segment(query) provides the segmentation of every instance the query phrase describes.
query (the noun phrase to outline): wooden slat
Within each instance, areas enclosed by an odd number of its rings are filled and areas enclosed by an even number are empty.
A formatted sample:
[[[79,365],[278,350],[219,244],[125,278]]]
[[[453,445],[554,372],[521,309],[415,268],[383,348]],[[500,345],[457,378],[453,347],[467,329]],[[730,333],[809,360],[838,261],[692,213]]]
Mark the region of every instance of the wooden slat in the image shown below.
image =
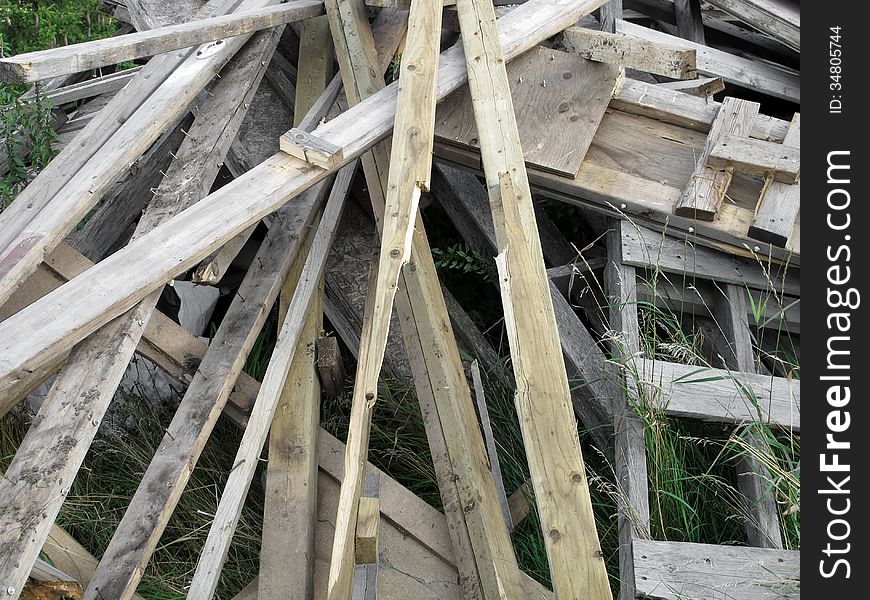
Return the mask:
[[[651,402],[671,415],[719,422],[740,423],[748,421],[761,422],[796,431],[800,430],[800,382],[783,378],[673,363],[657,360],[645,359],[638,363],[638,378]]]
[[[628,68],[678,79],[693,79],[697,77],[695,51],[668,44],[653,42],[616,34],[578,27],[572,27],[565,30],[565,40],[573,52],[589,60],[619,65]]]
[[[720,77],[704,77],[696,79],[661,83],[657,84],[658,87],[679,91],[706,99],[726,89],[724,83]]]
[[[620,600],[633,600],[636,595],[633,547],[635,538],[649,538],[650,522],[649,496],[644,429],[644,423],[629,404],[625,390],[630,389],[630,379],[633,375],[635,358],[640,354],[640,332],[637,313],[637,277],[634,267],[623,264],[619,228],[614,226],[607,233],[606,243],[608,254],[604,277],[606,291],[609,301],[609,318],[614,337],[611,343],[611,351],[620,363],[617,377],[626,386],[613,401],[615,471],[619,490],[618,517]]]
[[[613,65],[591,62],[564,52],[538,47],[507,67],[516,118],[523,143],[524,158],[527,165],[572,178],[583,160],[616,86],[619,70]],[[446,141],[464,147],[478,149],[480,136],[474,118],[469,91],[464,89],[444,101],[438,109],[436,132],[439,141]]]
[[[624,221],[621,225],[622,255],[625,264],[640,267],[652,267],[690,280],[694,278],[707,279],[766,291],[773,286],[777,291],[798,297],[800,293],[800,270],[792,266],[766,262],[759,258],[746,258],[730,255],[692,244],[686,240],[659,233]]]
[[[720,137],[710,152],[707,164],[721,168],[732,168],[737,171],[763,177],[771,176],[772,181],[794,185],[800,176],[800,148],[787,145],[757,140],[739,135],[731,134]]]
[[[342,148],[295,127],[280,138],[280,144],[281,150],[306,162],[320,167],[324,169],[333,169],[342,163],[343,155]]]
[[[800,4],[784,0],[707,0],[710,4],[739,19],[753,28],[764,33],[781,42],[796,52],[800,52]]]
[[[45,94],[55,107],[79,101],[119,90],[126,86],[136,76],[142,68],[138,66],[99,77],[49,91]]]
[[[0,59],[0,81],[25,83],[98,68],[189,47],[203,45],[197,51],[197,56],[204,56],[220,48],[225,39],[324,14],[322,0],[296,0],[291,3],[252,9],[176,25],[22,54]]]
[[[473,104],[499,252],[497,259],[507,328],[517,387],[516,404],[538,505],[554,590],[557,596],[610,598],[611,592],[598,541],[570,395],[542,253],[505,64],[498,41],[494,7],[484,0],[458,0],[457,5]]]
[[[749,235],[754,238],[781,246],[785,246],[794,228],[800,208],[800,184],[790,185],[776,181],[774,177],[768,177],[763,188],[755,218],[749,229]],[[800,113],[796,113],[782,144],[798,148],[800,147]]]
[[[712,221],[728,190],[734,171],[733,166],[718,166],[710,161],[710,157],[715,147],[728,135],[747,136],[751,130],[760,105],[753,102],[726,97],[712,125],[705,144],[697,160],[695,169],[674,208],[675,214],[707,221]]]
[[[93,268],[86,274],[0,324],[0,390],[26,365],[30,371],[68,350],[71,345],[131,306],[165,281],[191,267],[217,247],[326,176],[325,171],[308,167],[301,161],[279,153],[209,196],[208,202],[184,211],[165,226],[129,245]],[[596,0],[531,0],[499,20],[505,57],[510,59],[568,25],[588,11]],[[392,84],[383,91],[317,128],[318,135],[345,147],[345,158],[358,156],[391,130],[397,84]],[[442,54],[439,70],[438,98],[442,98],[467,81],[462,50],[454,47]],[[117,281],[112,272],[125,274],[123,286],[113,285],[101,295],[91,294],[97,281]],[[46,322],[43,315],[67,313],[68,319]],[[36,324],[27,324],[28,319],[36,319]]]
[[[663,600],[683,600],[687,598],[727,598],[731,600],[796,600],[800,598],[800,553],[796,551],[772,550],[732,546],[644,540],[636,540],[634,551],[638,591],[650,597]]]
[[[689,41],[625,21],[619,21],[617,25],[617,33],[665,43],[669,43],[696,50],[698,74],[722,77],[726,82],[796,103],[800,103],[800,83],[798,74],[788,69],[737,56],[700,44]]]
[[[599,10],[599,19],[601,26],[601,31],[608,33],[615,33],[617,21],[623,19],[623,0],[608,0]]]
[[[357,565],[364,565],[377,564],[378,558],[378,527],[380,519],[380,511],[378,497],[362,496],[359,501],[358,515],[355,534],[355,561]]]

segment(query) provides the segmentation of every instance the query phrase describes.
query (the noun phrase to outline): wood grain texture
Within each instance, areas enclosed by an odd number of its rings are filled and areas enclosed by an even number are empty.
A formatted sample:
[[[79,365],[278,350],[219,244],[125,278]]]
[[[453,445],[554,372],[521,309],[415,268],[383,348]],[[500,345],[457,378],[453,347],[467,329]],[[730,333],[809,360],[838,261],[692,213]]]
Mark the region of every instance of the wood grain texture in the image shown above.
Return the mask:
[[[240,11],[230,14],[154,29],[17,55],[0,59],[0,81],[24,83],[90,70],[194,46],[202,46],[197,51],[198,58],[217,49],[223,44],[225,39],[324,14],[321,0],[296,0],[291,3]]]
[[[280,138],[280,144],[281,150],[306,162],[328,170],[334,169],[342,163],[343,155],[342,148],[326,140],[317,137],[299,128],[293,128],[285,135]]]
[[[710,153],[708,164],[722,168],[731,168],[738,171],[762,177],[770,176],[773,181],[789,184],[795,184],[800,178],[800,149],[797,147],[752,139],[744,136],[731,134],[720,137]]]
[[[738,56],[700,44],[689,41],[625,21],[619,21],[617,25],[617,33],[665,43],[669,43],[696,50],[697,70],[699,74],[722,77],[726,82],[796,103],[800,103],[800,83],[798,74],[789,70]]]
[[[707,221],[713,220],[720,205],[724,199],[732,180],[734,169],[730,164],[722,165],[709,161],[714,149],[727,135],[747,136],[752,129],[754,121],[760,107],[758,103],[727,97],[723,102],[718,114],[712,125],[703,148],[698,156],[695,168],[674,209],[675,214]]]
[[[673,0],[673,9],[679,36],[694,43],[702,44],[706,44],[700,4],[700,0]]]
[[[708,0],[710,4],[739,19],[753,28],[764,33],[781,42],[796,52],[800,52],[800,4],[784,0]]]
[[[508,65],[507,72],[517,123],[523,143],[524,158],[526,165],[572,178],[582,162],[615,88],[619,71],[617,66],[591,62],[570,54],[540,46]],[[465,89],[452,95],[440,105],[437,115],[436,136],[441,141],[475,149],[480,148],[478,129],[475,123],[469,91]]]
[[[505,64],[499,44],[493,5],[481,0],[458,0],[457,5],[472,99],[499,253],[496,259],[517,388],[516,404],[541,520],[555,594],[560,598],[608,598],[612,595],[601,555],[570,397],[570,393],[544,263]],[[594,2],[591,11],[602,3]]]
[[[679,364],[645,359],[638,367],[638,379],[650,401],[661,407],[670,415],[720,422],[738,423],[758,421],[796,431],[800,431],[800,389],[799,382],[783,378]]]
[[[676,90],[706,99],[710,98],[717,93],[724,91],[725,87],[723,80],[719,77],[705,77],[695,79],[660,83],[656,86],[671,90]]]
[[[572,27],[565,30],[564,34],[566,42],[574,53],[590,60],[623,66],[624,67],[677,79],[693,79],[697,77],[695,51],[668,44],[647,41],[611,33],[578,27]]]
[[[165,226],[129,245],[76,279],[0,324],[0,389],[5,381],[19,377],[25,364],[31,370],[61,354],[73,344],[144,297],[151,290],[192,266],[222,244],[325,177],[327,172],[307,166],[301,161],[280,153],[266,160],[256,168],[213,193],[207,201],[184,211]],[[498,21],[506,58],[510,59],[568,25],[588,11],[595,0],[530,0]],[[390,132],[394,115],[396,84],[392,85],[343,114],[318,127],[318,135],[345,147],[345,158],[358,156]],[[456,89],[467,80],[462,49],[454,47],[443,53],[439,67],[438,98]],[[92,293],[98,282],[112,280],[112,272],[129,274],[123,287],[102,288],[100,294],[83,293],[84,288]],[[64,311],[70,318],[46,323],[42,315],[59,313]],[[254,187],[260,192],[255,197],[249,193]],[[27,325],[28,319],[36,319],[37,325]]]
[[[706,598],[725,597],[735,600],[797,600],[800,596],[800,556],[798,551],[772,550],[730,546],[644,540],[636,540],[634,550],[638,591],[653,598],[664,600],[682,600],[686,598]]]
[[[695,278],[707,279],[762,290],[773,288],[781,292],[794,296],[800,295],[800,269],[792,266],[765,262],[756,258],[746,258],[730,255],[695,245],[687,240],[663,234],[622,221],[621,228],[623,262],[638,267],[656,266],[663,271],[683,277],[690,281]]]
[[[785,246],[795,227],[795,223],[800,210],[800,183],[789,185],[776,181],[775,177],[767,177],[763,188],[753,223],[748,232],[751,237],[780,246]],[[790,125],[783,144],[800,149],[800,113],[796,113]]]

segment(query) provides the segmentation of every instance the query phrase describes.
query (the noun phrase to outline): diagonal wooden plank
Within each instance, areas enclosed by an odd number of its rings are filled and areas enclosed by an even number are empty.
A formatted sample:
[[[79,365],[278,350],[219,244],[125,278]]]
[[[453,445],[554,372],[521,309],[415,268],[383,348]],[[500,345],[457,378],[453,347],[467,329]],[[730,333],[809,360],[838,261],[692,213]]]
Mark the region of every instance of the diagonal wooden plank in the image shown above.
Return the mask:
[[[516,403],[541,521],[554,589],[557,597],[611,598],[611,591],[600,549],[570,395],[532,201],[504,60],[498,41],[494,7],[484,0],[457,0],[457,6],[473,104],[499,252],[497,258],[503,302],[517,388]]]
[[[800,208],[800,182],[791,185],[775,181],[773,176],[768,176],[761,194],[753,223],[749,230],[749,235],[754,238],[781,246],[785,245],[792,233]],[[800,113],[796,113],[782,144],[798,148],[800,147]]]

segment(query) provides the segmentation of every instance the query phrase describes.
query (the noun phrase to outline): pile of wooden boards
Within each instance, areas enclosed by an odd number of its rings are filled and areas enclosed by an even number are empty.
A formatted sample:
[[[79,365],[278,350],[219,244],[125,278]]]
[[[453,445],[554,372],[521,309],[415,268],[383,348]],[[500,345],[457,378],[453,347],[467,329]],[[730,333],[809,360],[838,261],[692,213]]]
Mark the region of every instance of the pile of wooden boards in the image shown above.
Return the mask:
[[[789,0],[534,0],[508,7],[489,0],[208,0],[113,0],[102,5],[128,28],[108,39],[0,59],[0,80],[40,84],[54,106],[59,153],[0,215],[0,411],[3,416],[48,379],[51,388],[0,484],[0,591],[18,599],[29,579],[80,582],[84,599],[131,598],[218,418],[225,413],[243,430],[242,439],[187,596],[212,599],[261,454],[268,456],[260,575],[240,598],[612,598],[577,431],[578,417],[604,455],[613,459],[619,496],[619,598],[799,598],[798,553],[785,549],[765,464],[748,458],[738,477],[750,511],[745,548],[651,540],[643,424],[627,400],[631,394],[645,396],[669,415],[738,425],[759,419],[777,429],[800,432],[799,384],[755,357],[747,296],[772,293],[790,308],[800,297],[799,6]],[[168,430],[106,551],[97,562],[54,524],[134,352],[152,361],[185,389]],[[443,516],[366,460],[380,376],[412,380],[424,419],[444,509]],[[510,354],[510,369],[439,280],[420,209],[434,198],[470,248],[495,260]],[[533,495],[549,564],[551,591],[521,571],[510,533],[521,511],[503,487],[477,364],[462,362],[471,353],[514,398],[531,477],[518,496]],[[692,279],[692,289],[672,288],[684,308],[710,315],[719,325],[714,373],[645,357],[639,337],[638,302],[659,302],[638,277],[647,269]],[[166,283],[184,279],[228,290],[233,299],[208,345],[156,309]],[[320,429],[320,394],[342,395],[345,383],[339,340],[324,335],[324,314],[356,361],[346,443]],[[276,303],[281,331],[261,383],[241,371]],[[541,208],[540,198],[579,206],[590,239],[569,240]],[[602,313],[593,292],[580,295],[574,283],[600,273]],[[799,335],[799,317],[783,309],[777,322]],[[114,70],[123,61],[139,61],[135,69]],[[390,64],[399,80],[386,84]]]

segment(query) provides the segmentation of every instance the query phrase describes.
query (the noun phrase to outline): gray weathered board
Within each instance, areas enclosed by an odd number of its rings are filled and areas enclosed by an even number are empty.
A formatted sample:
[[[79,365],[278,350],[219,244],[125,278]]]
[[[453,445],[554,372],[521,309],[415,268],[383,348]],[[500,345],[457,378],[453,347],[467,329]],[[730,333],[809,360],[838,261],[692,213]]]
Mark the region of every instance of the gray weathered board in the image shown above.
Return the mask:
[[[800,557],[798,551],[774,550],[745,547],[634,539],[635,578],[638,592],[653,598],[665,600],[707,599],[738,600],[796,600],[800,598]]]
[[[509,64],[507,69],[518,127],[523,144],[524,158],[528,166],[573,178],[577,172],[608,105],[617,81],[619,70],[617,66],[590,61],[575,55],[538,46]],[[468,88],[464,87],[446,99],[437,107],[435,139],[462,147],[479,149],[478,137]]]

